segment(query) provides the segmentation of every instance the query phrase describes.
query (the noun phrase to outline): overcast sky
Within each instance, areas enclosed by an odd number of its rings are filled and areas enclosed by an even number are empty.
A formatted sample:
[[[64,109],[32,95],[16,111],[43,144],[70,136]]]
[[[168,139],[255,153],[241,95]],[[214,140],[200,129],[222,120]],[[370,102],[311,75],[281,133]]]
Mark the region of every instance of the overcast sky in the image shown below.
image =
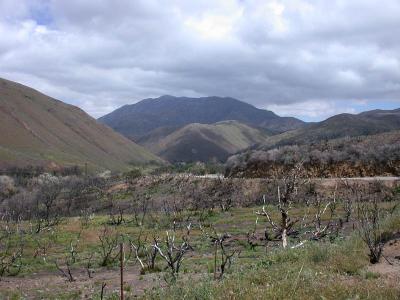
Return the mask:
[[[319,120],[341,112],[355,112],[376,108],[400,108],[400,0],[294,0],[290,1],[266,0],[84,0],[0,0],[0,77],[21,82],[54,97],[79,106],[94,117],[98,117],[128,103],[134,103],[144,98],[167,94],[179,96],[231,96],[282,115],[296,116],[304,120]]]

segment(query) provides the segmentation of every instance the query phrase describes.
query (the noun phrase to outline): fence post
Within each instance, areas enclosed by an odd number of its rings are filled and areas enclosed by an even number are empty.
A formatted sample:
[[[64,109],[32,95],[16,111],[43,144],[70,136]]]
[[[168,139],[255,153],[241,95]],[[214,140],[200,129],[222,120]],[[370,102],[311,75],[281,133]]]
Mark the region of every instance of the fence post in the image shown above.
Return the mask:
[[[123,277],[124,267],[124,249],[122,241],[120,244],[120,299],[123,300],[124,300],[124,281]]]

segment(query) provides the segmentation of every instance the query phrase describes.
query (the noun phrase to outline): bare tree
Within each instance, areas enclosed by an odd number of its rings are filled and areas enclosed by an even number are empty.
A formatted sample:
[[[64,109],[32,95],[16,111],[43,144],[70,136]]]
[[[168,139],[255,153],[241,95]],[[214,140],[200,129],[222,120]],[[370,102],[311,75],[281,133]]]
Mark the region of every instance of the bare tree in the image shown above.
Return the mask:
[[[137,226],[142,226],[144,223],[145,218],[149,210],[150,203],[152,198],[148,195],[139,195],[135,194],[132,200],[132,204],[130,208],[130,211],[133,215],[133,220]]]
[[[141,273],[144,274],[148,270],[155,270],[155,263],[158,252],[157,248],[153,245],[157,242],[155,238],[153,238],[154,244],[150,244],[148,240],[148,236],[143,236],[143,232],[141,231],[135,241],[131,240],[130,241],[131,250],[134,252],[135,258],[139,263],[141,267]]]
[[[246,235],[247,239],[247,242],[252,250],[253,250],[257,247],[262,245],[258,243],[258,241],[262,240],[257,237],[257,233],[258,217],[257,218],[255,222],[255,225],[253,229],[248,231]],[[266,243],[269,241],[265,240]],[[266,247],[266,244],[265,245]]]
[[[170,270],[171,274],[174,279],[176,278],[178,274],[185,255],[187,252],[193,250],[192,246],[189,243],[189,239],[190,229],[191,225],[189,225],[185,234],[181,236],[180,243],[177,243],[176,238],[176,231],[170,231],[172,232],[167,231],[165,237],[163,241],[160,241],[157,237],[154,241],[154,247],[158,252],[163,259],[167,262],[167,266]]]
[[[289,235],[294,233],[293,226],[299,221],[298,219],[292,220],[290,217],[290,212],[293,203],[297,194],[299,187],[309,181],[305,178],[301,178],[304,174],[301,163],[299,163],[285,176],[283,177],[281,185],[278,181],[277,193],[278,201],[277,206],[280,216],[279,222],[275,222],[268,211],[266,210],[265,203],[265,195],[264,198],[264,204],[261,211],[257,211],[256,214],[266,217],[267,221],[272,227],[272,228],[276,233],[276,237],[280,237],[283,247],[286,248],[288,243],[287,239]]]
[[[33,209],[34,213],[35,225],[35,232],[38,233],[45,228],[46,228],[58,225],[61,220],[61,208],[57,206],[57,200],[60,194],[63,186],[59,183],[50,182],[42,185],[37,193],[35,201],[35,205]]]
[[[382,236],[382,231],[380,226],[381,218],[381,211],[378,205],[377,197],[373,197],[372,202],[358,202],[358,215],[359,233],[364,243],[368,246],[370,262],[373,264],[378,263],[382,255],[384,243]]]
[[[235,250],[231,251],[228,251],[226,243],[231,237],[231,235],[227,233],[218,233],[213,227],[213,233],[207,233],[201,225],[201,230],[206,237],[213,243],[214,247],[214,279],[222,279],[224,275],[227,268],[231,266],[232,262],[232,259],[237,252]],[[219,268],[217,267],[218,255],[218,250],[220,250],[220,255]]]
[[[118,257],[118,244],[120,239],[120,235],[117,232],[106,226],[105,225],[102,231],[98,237],[100,241],[101,266],[106,266],[114,262]]]
[[[76,263],[77,257],[78,254],[77,249],[80,239],[81,233],[83,231],[80,231],[77,236],[76,239],[71,239],[69,243],[69,245],[64,256],[63,263],[64,261],[64,266],[60,266],[56,258],[55,263],[55,265],[58,270],[61,274],[64,277],[70,282],[76,281],[75,280],[71,269],[72,265]]]
[[[326,236],[329,232],[329,230],[331,226],[331,217],[324,225],[322,219],[325,214],[326,213],[328,208],[332,205],[332,201],[327,200],[323,197],[317,194],[316,195],[313,204],[315,210],[314,221],[315,230],[312,230],[312,235],[311,239],[316,240],[318,240]],[[334,200],[333,200],[334,203],[336,201]]]
[[[116,225],[116,226],[120,225],[125,222],[125,218],[124,216],[125,212],[129,210],[129,204],[115,200],[113,195],[111,194],[107,194],[108,202],[108,211],[109,219],[108,223],[111,225]]]
[[[24,245],[22,241],[19,236],[17,243],[13,240],[13,235],[5,233],[7,234],[1,234],[0,239],[0,281],[3,276],[14,276],[18,274],[21,270],[22,266],[21,258],[23,253]]]

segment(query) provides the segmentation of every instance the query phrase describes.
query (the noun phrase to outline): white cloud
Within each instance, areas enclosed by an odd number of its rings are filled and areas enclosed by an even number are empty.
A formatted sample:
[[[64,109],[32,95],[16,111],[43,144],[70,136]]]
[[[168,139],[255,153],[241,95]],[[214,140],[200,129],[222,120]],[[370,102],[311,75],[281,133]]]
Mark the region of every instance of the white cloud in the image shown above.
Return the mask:
[[[366,102],[393,101],[400,104],[400,25],[400,2],[396,0],[383,0],[379,3],[373,0],[336,1],[286,0],[210,0],[198,1],[172,0],[167,2],[159,0],[84,0],[21,0],[17,1],[1,0],[0,5],[0,76],[24,83],[60,99],[80,106],[94,116],[99,116],[119,106],[145,98],[168,94],[193,96],[215,95],[236,97],[260,107],[267,107],[280,113],[315,119],[323,118],[333,113],[351,111],[358,105],[353,99],[361,99]],[[350,109],[342,103],[352,103]]]
[[[333,101],[328,102],[324,101],[312,100],[308,101],[284,105],[274,104],[266,106],[266,108],[275,112],[283,116],[293,116],[310,121],[318,120],[322,118],[324,119],[339,113],[351,113],[353,114],[357,112],[356,109],[351,107],[347,105],[340,105],[340,101],[337,102]],[[355,103],[364,105],[366,103],[355,102]]]

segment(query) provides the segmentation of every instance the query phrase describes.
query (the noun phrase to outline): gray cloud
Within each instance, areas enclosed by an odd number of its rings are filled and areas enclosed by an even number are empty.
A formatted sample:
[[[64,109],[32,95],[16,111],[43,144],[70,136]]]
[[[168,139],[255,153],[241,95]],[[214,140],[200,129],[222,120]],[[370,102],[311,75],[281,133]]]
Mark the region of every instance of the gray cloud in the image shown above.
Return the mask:
[[[99,1],[61,0],[1,0],[0,5],[0,76],[24,83],[62,100],[79,106],[97,117],[127,103],[132,103],[143,98],[167,94],[192,96],[215,95],[236,97],[260,107],[272,109],[278,113],[314,120],[321,119],[339,112],[354,112],[375,107],[400,107],[400,39],[400,3],[396,0],[309,1],[305,0],[218,0],[191,1],[179,0],[164,1],[158,0],[103,0]]]

